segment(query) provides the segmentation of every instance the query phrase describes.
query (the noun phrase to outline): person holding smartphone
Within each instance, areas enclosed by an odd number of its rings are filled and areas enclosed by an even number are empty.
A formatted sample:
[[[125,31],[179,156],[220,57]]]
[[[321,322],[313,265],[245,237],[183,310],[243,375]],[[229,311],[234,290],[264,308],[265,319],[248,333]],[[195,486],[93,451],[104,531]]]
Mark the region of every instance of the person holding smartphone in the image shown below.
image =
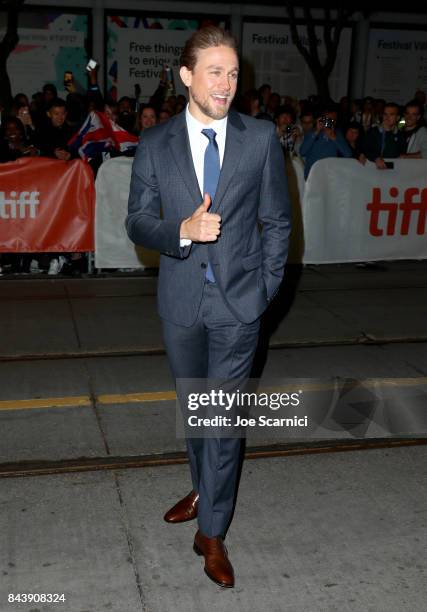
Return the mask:
[[[32,144],[34,140],[35,130],[35,125],[31,114],[29,104],[22,104],[17,108],[16,112],[16,116],[21,122],[24,128],[25,136],[25,140],[28,144]]]
[[[294,150],[296,141],[300,136],[300,131],[296,123],[296,114],[294,109],[288,105],[282,105],[277,109],[275,119],[277,131],[283,151],[291,154]]]

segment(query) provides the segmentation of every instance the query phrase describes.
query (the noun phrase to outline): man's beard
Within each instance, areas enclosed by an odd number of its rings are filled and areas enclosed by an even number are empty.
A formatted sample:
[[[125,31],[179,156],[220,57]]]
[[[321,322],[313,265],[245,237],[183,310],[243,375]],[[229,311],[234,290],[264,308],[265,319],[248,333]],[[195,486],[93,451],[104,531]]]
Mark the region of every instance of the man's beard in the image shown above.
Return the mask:
[[[229,98],[229,104],[226,104],[223,109],[219,108],[217,109],[210,107],[208,103],[209,97],[206,102],[199,100],[196,95],[192,92],[191,87],[189,89],[193,100],[197,107],[207,116],[214,120],[218,120],[222,119],[227,115],[232,98]]]

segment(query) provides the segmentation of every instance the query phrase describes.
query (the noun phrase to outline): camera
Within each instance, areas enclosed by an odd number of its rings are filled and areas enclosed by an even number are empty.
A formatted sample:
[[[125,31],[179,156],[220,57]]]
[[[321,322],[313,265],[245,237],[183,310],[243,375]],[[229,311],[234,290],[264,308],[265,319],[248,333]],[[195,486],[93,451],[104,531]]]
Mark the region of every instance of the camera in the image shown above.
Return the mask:
[[[335,125],[335,121],[331,118],[327,116],[322,116],[320,120],[324,128],[333,129]]]

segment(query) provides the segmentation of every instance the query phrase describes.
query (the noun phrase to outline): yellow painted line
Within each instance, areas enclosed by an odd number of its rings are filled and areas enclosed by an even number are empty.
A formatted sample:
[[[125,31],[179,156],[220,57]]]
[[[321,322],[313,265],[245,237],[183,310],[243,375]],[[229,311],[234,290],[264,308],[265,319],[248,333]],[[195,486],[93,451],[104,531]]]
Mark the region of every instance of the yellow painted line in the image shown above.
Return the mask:
[[[138,403],[151,402],[177,400],[175,391],[163,391],[161,392],[150,392],[127,394],[107,394],[97,396],[97,404],[115,404]]]
[[[0,401],[0,411],[6,411],[51,408],[91,406],[92,402],[90,396],[67,396],[69,397],[42,398],[15,400],[6,400]],[[97,397],[97,404],[102,405],[141,403],[167,401],[176,401],[176,391],[160,391],[158,392],[146,392],[126,394],[102,394]],[[397,387],[422,386],[427,385],[427,377],[416,377],[412,378],[366,379],[360,381],[354,380],[343,383],[343,387],[351,387],[355,384],[366,388],[373,387]],[[304,391],[309,392],[327,390],[332,390],[339,386],[341,381],[337,379],[337,385],[325,382],[301,383],[295,382],[290,385],[258,388],[257,393]]]
[[[71,396],[69,397],[45,398],[41,398],[17,400],[6,400],[0,401],[0,411],[21,410],[64,407],[89,406],[91,405],[91,399],[87,396]]]
[[[105,394],[97,397],[97,403],[102,405],[109,404],[117,404],[138,403],[164,401],[172,401],[176,400],[176,395],[175,391],[163,391],[161,392],[150,392],[127,394]],[[332,390],[336,388],[336,385],[327,382],[323,383],[297,383],[299,382],[288,385],[257,388],[259,389],[255,393],[288,392],[299,390],[306,391],[313,391]],[[427,377],[423,378],[384,379],[365,379],[361,382],[364,387],[385,386],[410,386],[427,384]],[[353,380],[341,385],[338,379],[337,384],[342,387],[353,386]]]
[[[24,410],[50,408],[91,406],[92,402],[89,396],[66,396],[68,397],[42,398],[15,400],[6,400],[0,401],[0,411]],[[106,394],[98,396],[97,401],[98,404],[122,404],[151,402],[176,400],[176,395],[175,391],[167,391],[163,392],[154,392],[123,394]]]

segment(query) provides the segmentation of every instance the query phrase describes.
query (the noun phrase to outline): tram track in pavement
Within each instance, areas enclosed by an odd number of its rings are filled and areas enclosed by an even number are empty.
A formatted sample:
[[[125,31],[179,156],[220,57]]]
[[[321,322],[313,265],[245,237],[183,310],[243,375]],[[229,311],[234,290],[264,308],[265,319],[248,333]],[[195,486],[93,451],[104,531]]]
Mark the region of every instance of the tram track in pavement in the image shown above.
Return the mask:
[[[138,455],[112,456],[107,453],[105,456],[52,460],[24,460],[0,463],[0,479],[101,471],[108,471],[177,465],[187,463],[187,458],[185,452],[174,452]],[[402,447],[427,445],[427,437],[414,436],[363,439],[327,440],[297,443],[271,444],[246,448],[245,458],[250,460],[267,458],[355,451],[366,451],[374,449],[393,449]],[[119,404],[152,401],[168,401],[176,399],[173,391],[112,394],[73,396],[62,398],[37,398],[0,401],[0,411],[84,406],[91,407],[104,404]],[[67,360],[124,356],[129,357],[136,356],[163,355],[165,351],[159,349],[149,352],[136,350],[104,351],[90,351],[82,353],[70,353],[0,356],[0,362],[22,362],[46,360]],[[420,343],[427,341],[420,338],[389,339],[385,338],[375,342],[368,338],[363,342],[328,342],[310,343],[306,346],[314,347],[350,345],[382,345],[402,342],[407,343],[413,342]],[[421,375],[410,379],[402,379],[403,385],[405,380],[412,381],[408,384],[427,385],[427,377]],[[289,346],[271,346],[270,349],[289,348],[298,348],[302,350],[307,347],[290,343]]]
[[[58,360],[72,360],[129,357],[161,356],[166,354],[164,346],[157,346],[136,348],[83,350],[75,351],[40,353],[0,354],[0,363]],[[316,340],[274,341],[269,343],[268,350],[316,348],[348,346],[382,346],[394,344],[427,344],[427,336],[402,336],[376,337],[363,333],[352,338],[336,338]]]
[[[66,474],[99,471],[105,471],[157,467],[185,464],[188,460],[184,452],[145,455],[139,456],[98,457],[70,459],[53,461],[46,460],[36,461],[23,461],[0,464],[0,479],[26,477],[35,477],[49,475],[62,475]],[[366,440],[339,441],[335,440],[308,443],[270,445],[255,447],[247,447],[245,454],[245,460],[251,460],[268,458],[355,451],[366,451],[376,449],[389,449],[427,445],[427,438],[373,438]]]
[[[177,465],[187,463],[187,458],[184,452],[162,452],[154,454],[111,456],[107,444],[105,448],[106,456],[51,460],[24,460],[0,463],[0,479],[8,478],[29,477],[100,471],[108,471]],[[245,453],[245,459],[257,459],[355,451],[366,451],[374,449],[393,449],[402,447],[427,445],[427,435],[424,437],[413,435],[358,439],[356,438],[315,440],[310,441],[267,444],[260,446],[247,446]],[[92,408],[104,405],[114,405],[151,402],[176,401],[175,391],[153,391],[149,392],[122,394],[108,394],[73,396],[58,398],[40,398],[0,401],[0,412],[44,409],[85,407]],[[400,378],[381,379],[381,385],[391,387],[427,386],[427,376],[417,376],[412,378]],[[327,383],[317,382],[306,385],[306,391],[321,391],[329,388]],[[363,382],[366,387],[376,387],[380,379],[368,379]],[[260,391],[268,388],[260,387]]]

